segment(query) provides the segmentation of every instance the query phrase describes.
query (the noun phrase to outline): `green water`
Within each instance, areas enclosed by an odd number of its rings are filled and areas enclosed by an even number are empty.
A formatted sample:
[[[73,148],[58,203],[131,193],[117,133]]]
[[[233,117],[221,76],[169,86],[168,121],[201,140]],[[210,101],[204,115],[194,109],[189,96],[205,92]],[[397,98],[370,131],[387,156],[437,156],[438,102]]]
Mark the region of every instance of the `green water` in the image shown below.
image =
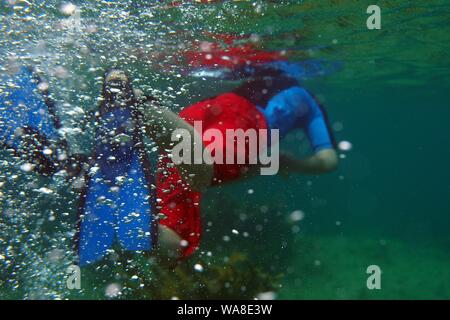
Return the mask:
[[[183,272],[160,271],[168,291],[152,297],[207,298],[224,297],[249,298],[248,292],[273,291],[282,299],[450,299],[450,211],[447,203],[450,193],[449,106],[450,68],[450,6],[447,1],[385,1],[381,4],[382,30],[367,30],[366,25],[368,1],[260,1],[188,6],[177,8],[139,7],[124,3],[118,6],[101,3],[81,5],[83,23],[96,25],[96,32],[73,33],[53,27],[65,18],[58,10],[59,2],[50,1],[31,5],[18,1],[16,10],[2,1],[1,28],[10,32],[0,35],[3,65],[22,60],[39,66],[47,75],[65,125],[71,128],[67,137],[75,150],[87,152],[92,144],[93,127],[84,118],[84,114],[70,112],[78,105],[84,110],[95,110],[103,70],[110,65],[125,65],[135,80],[135,85],[148,91],[157,89],[174,110],[205,97],[231,89],[237,84],[177,77],[177,69],[165,74],[157,66],[170,63],[154,53],[176,54],[178,48],[196,39],[209,40],[204,32],[250,34],[258,35],[258,46],[270,50],[295,50],[292,60],[320,59],[342,62],[342,68],[333,74],[304,80],[303,85],[316,94],[327,108],[338,141],[350,141],[353,147],[340,162],[338,172],[318,177],[294,176],[286,180],[280,177],[262,177],[208,191],[202,203],[204,235],[200,252],[187,262]],[[8,264],[0,260],[0,298],[105,298],[105,287],[113,282],[124,286],[137,271],[143,282],[158,276],[147,263],[135,258],[137,267],[122,268],[106,263],[106,267],[86,268],[83,292],[69,292],[64,288],[66,267],[70,262],[70,255],[61,253],[63,262],[56,263],[48,255],[55,250],[70,251],[71,235],[75,227],[77,197],[61,182],[22,174],[5,154],[0,175],[3,208],[0,226],[0,255],[16,257]],[[378,265],[382,271],[382,290],[367,290],[368,265]],[[298,136],[291,134],[282,145],[291,152],[299,152]],[[278,278],[244,282],[256,269]],[[151,298],[151,293],[138,290],[132,284],[124,297]],[[31,190],[48,185],[57,191],[54,197],[38,195]],[[247,257],[241,271],[232,267],[235,252]],[[288,219],[296,209],[304,212],[304,219],[295,223]],[[69,71],[70,77],[57,77],[53,71],[59,65]],[[205,266],[204,274],[195,273],[193,265],[200,262]],[[201,295],[201,287],[213,284],[218,288]],[[129,56],[141,48],[146,58]],[[48,222],[49,209],[58,217],[54,222]],[[186,288],[175,287],[174,282],[186,282]]]

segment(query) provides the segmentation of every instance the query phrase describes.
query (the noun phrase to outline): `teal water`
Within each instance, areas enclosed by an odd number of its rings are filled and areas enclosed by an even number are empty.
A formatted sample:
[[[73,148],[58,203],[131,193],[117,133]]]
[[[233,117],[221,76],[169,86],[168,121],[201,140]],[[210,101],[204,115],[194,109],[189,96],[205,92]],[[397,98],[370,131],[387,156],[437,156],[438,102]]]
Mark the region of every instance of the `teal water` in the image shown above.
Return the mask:
[[[250,298],[269,290],[276,298],[295,299],[411,299],[450,298],[450,220],[447,200],[450,195],[448,120],[450,116],[448,89],[450,84],[449,27],[450,7],[446,1],[411,2],[391,1],[382,4],[382,30],[368,31],[365,24],[368,1],[283,1],[271,3],[261,1],[182,6],[177,8],[129,3],[87,2],[81,5],[80,29],[67,27],[68,19],[60,10],[60,2],[1,2],[0,18],[1,72],[17,63],[25,62],[37,66],[48,80],[66,129],[67,138],[74,150],[88,153],[92,145],[94,128],[86,114],[95,109],[103,70],[112,65],[121,65],[130,71],[137,87],[160,96],[175,110],[201,99],[233,88],[236,83],[177,77],[179,67],[173,67],[172,55],[195,39],[210,40],[204,32],[253,34],[258,46],[270,50],[294,50],[293,60],[320,59],[343,63],[340,70],[326,76],[303,79],[304,86],[317,95],[327,108],[338,141],[349,141],[354,148],[342,155],[338,172],[318,177],[296,176],[285,179],[278,177],[261,177],[207,191],[202,204],[204,236],[199,253],[175,271],[155,266],[155,261],[135,256],[120,265],[107,262],[83,270],[83,291],[70,291],[65,286],[66,268],[71,262],[71,241],[75,229],[77,196],[61,178],[45,179],[21,172],[17,161],[4,152],[0,154],[0,202],[2,206],[0,225],[0,298],[110,298],[107,293],[119,287],[123,298],[210,298],[221,297]],[[382,289],[370,291],[366,286],[366,267],[377,264],[382,270]],[[291,134],[282,145],[291,152],[305,152],[299,147],[302,136]],[[292,221],[292,212],[304,212],[304,219]],[[55,191],[50,195],[37,192],[42,186]],[[196,272],[193,266],[201,263],[205,272]],[[156,287],[154,280],[165,285]]]

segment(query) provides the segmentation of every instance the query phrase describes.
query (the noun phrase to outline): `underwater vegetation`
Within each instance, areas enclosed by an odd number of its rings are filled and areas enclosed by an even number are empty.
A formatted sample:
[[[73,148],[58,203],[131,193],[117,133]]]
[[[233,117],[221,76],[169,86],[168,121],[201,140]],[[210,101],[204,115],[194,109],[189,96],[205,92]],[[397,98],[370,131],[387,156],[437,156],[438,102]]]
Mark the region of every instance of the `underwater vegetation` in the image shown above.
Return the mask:
[[[132,283],[128,286],[135,287],[127,298],[152,299],[254,299],[264,293],[275,291],[279,286],[282,274],[275,275],[266,271],[252,261],[243,253],[235,252],[221,262],[208,263],[200,260],[195,264],[191,262],[187,263],[181,264],[172,270],[163,268],[157,268],[154,273],[152,279],[145,279],[138,285]],[[141,269],[139,268],[135,270],[139,275]]]
[[[81,290],[69,290],[66,285],[67,267],[73,263],[72,241],[76,223],[76,201],[71,193],[56,189],[57,198],[42,192],[42,186],[55,187],[45,179],[21,176],[21,183],[8,182],[8,190],[12,198],[26,199],[14,211],[4,210],[5,217],[0,224],[3,234],[9,234],[15,241],[0,240],[0,248],[3,256],[0,260],[0,298],[5,299],[106,299],[252,299],[266,295],[274,299],[281,285],[290,254],[288,250],[279,250],[283,242],[292,241],[291,222],[282,215],[282,210],[275,204],[263,208],[262,213],[259,203],[242,205],[220,190],[213,191],[204,201],[204,236],[199,250],[193,257],[175,266],[160,266],[156,257],[139,254],[128,255],[117,250],[99,263],[81,269]],[[281,219],[271,221],[266,218],[269,211]],[[73,205],[63,210],[60,206],[61,201]],[[27,181],[30,188],[24,189],[23,180]],[[267,247],[266,241],[270,241],[274,246]],[[39,212],[38,220],[32,212]],[[225,200],[228,206],[221,205]],[[57,223],[60,227],[54,230]]]
[[[275,274],[265,271],[261,267],[250,260],[243,253],[235,252],[228,257],[214,262],[206,261],[210,259],[199,259],[180,264],[173,268],[164,267],[154,264],[152,259],[143,261],[134,261],[125,268],[109,267],[101,271],[92,269],[86,273],[82,282],[87,284],[82,293],[78,292],[71,292],[67,298],[78,299],[169,299],[253,299],[268,296],[274,298],[281,282],[282,274]]]
[[[204,237],[197,253],[186,261],[179,263],[176,267],[160,265],[155,257],[132,256],[128,259],[124,258],[119,265],[106,264],[105,266],[89,267],[84,281],[90,288],[84,288],[83,298],[164,299],[234,299],[275,298],[283,279],[286,264],[289,258],[289,251],[280,255],[279,248],[283,239],[279,234],[289,234],[291,225],[287,219],[280,219],[265,231],[263,226],[268,224],[267,218],[260,214],[260,206],[248,204],[243,206],[218,190],[215,190],[205,201]],[[272,242],[274,247],[267,248],[266,240]],[[265,210],[276,211],[276,205]],[[227,200],[227,206],[220,205]],[[218,198],[216,193],[223,194]]]
[[[395,239],[383,239],[368,237],[330,236],[315,237],[307,236],[299,240],[298,250],[294,254],[290,264],[298,267],[285,276],[282,282],[283,288],[279,291],[278,298],[283,299],[450,299],[450,260],[445,248],[409,245]],[[366,271],[368,266],[375,263],[381,268],[381,290],[369,290],[366,285],[368,275]]]

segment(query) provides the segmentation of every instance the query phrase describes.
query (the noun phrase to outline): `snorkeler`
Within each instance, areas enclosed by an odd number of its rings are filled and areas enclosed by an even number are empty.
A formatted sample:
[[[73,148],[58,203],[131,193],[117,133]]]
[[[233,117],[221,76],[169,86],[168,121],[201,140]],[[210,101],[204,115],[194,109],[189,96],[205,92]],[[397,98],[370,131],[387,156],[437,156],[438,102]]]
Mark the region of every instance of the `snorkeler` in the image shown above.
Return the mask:
[[[339,69],[341,64],[335,61],[328,61],[313,59],[304,59],[301,61],[292,61],[291,56],[304,56],[306,53],[295,50],[263,50],[257,45],[262,39],[251,35],[217,34],[205,32],[204,37],[212,40],[194,40],[188,48],[179,55],[175,55],[173,59],[170,59],[171,67],[175,66],[187,76],[206,79],[210,78],[226,80],[240,80],[258,76],[255,72],[261,74],[266,73],[266,77],[275,72],[281,73],[297,79],[306,79],[331,73]],[[151,57],[146,60],[152,60]]]
[[[102,98],[97,115],[96,124],[95,149],[93,153],[90,173],[87,180],[85,189],[82,193],[80,204],[80,224],[78,229],[77,242],[78,254],[81,265],[97,261],[104,256],[117,240],[121,248],[130,251],[150,252],[156,243],[156,225],[154,217],[155,194],[152,188],[153,178],[149,160],[145,151],[140,128],[141,117],[137,108],[138,101],[135,96],[129,80],[125,73],[113,70],[106,74],[103,85]]]
[[[125,251],[151,252],[156,243],[157,227],[154,213],[155,195],[152,173],[144,148],[140,123],[141,119],[137,106],[137,101],[128,78],[123,72],[113,71],[107,73],[103,86],[102,99],[96,120],[97,121],[95,149],[90,159],[81,155],[71,155],[67,144],[59,133],[61,125],[56,114],[54,105],[48,96],[47,85],[34,75],[32,69],[22,68],[18,72],[3,79],[7,89],[0,94],[0,142],[2,146],[20,158],[26,171],[31,171],[50,176],[58,172],[70,179],[85,176],[86,183],[81,195],[79,206],[79,222],[76,240],[77,262],[82,266],[99,261],[112,249],[115,242]],[[86,166],[90,166],[89,173],[82,169]],[[164,230],[160,234],[164,241]]]
[[[321,173],[333,170],[338,162],[333,146],[333,140],[324,112],[315,101],[294,79],[283,72],[263,67],[260,75],[255,71],[256,76],[232,92],[199,102],[182,110],[178,115],[163,107],[152,97],[137,97],[126,74],[118,70],[113,70],[106,75],[103,87],[103,98],[97,118],[96,146],[91,160],[86,186],[80,201],[80,220],[77,236],[78,264],[84,265],[98,261],[105,256],[117,239],[122,248],[128,251],[150,252],[156,244],[156,233],[159,239],[159,247],[168,252],[167,257],[187,257],[195,251],[199,244],[201,232],[200,209],[201,191],[208,187],[244,178],[254,171],[246,164],[210,164],[194,165],[182,163],[175,166],[167,155],[160,159],[156,176],[156,195],[151,186],[152,176],[142,139],[143,117],[147,133],[162,150],[169,150],[174,145],[170,134],[176,129],[185,129],[193,136],[199,136],[191,124],[195,121],[202,121],[206,127],[224,131],[228,129],[280,129],[282,137],[295,128],[304,128],[315,152],[312,156],[303,160],[281,155],[281,168],[283,172]],[[44,93],[39,93],[37,89],[47,88],[34,78],[31,70],[24,68],[8,81],[10,90],[0,96],[1,143],[23,158],[37,172],[50,175],[58,171],[66,171],[69,178],[79,175],[83,166],[82,156],[70,155],[67,144],[58,134],[59,122],[54,111],[54,106]],[[155,202],[157,211],[166,217],[157,222],[155,218]],[[202,150],[208,148],[208,142],[201,136]]]
[[[301,129],[305,132],[313,151],[312,155],[304,159],[299,159],[287,154],[280,155],[280,172],[285,176],[295,173],[312,174],[320,174],[332,171],[337,167],[338,161],[333,135],[324,109],[296,80],[297,72],[288,61],[270,61],[270,63],[245,63],[245,67],[251,74],[251,78],[234,90],[199,102],[185,108],[177,115],[152,100],[145,104],[144,114],[147,133],[162,151],[173,149],[172,132],[181,129],[189,131],[192,136],[202,134],[194,130],[194,122],[198,121],[202,122],[203,129],[214,129],[226,135],[228,129],[257,130],[278,129],[281,139],[294,129]],[[200,204],[202,191],[209,187],[243,179],[255,173],[255,166],[247,162],[243,164],[220,162],[199,164],[175,163],[170,159],[172,155],[168,154],[160,160],[157,176],[157,187],[158,209],[166,218],[158,222],[173,232],[174,243],[180,243],[179,249],[180,257],[188,257],[199,247],[201,234]],[[208,137],[201,136],[199,140],[194,138],[191,150],[196,149],[195,141],[203,141],[202,150],[207,149],[213,144]],[[235,146],[223,143],[221,155],[225,155],[229,148],[236,150]],[[213,70],[225,69],[215,63]],[[243,158],[250,159],[246,153]],[[248,147],[244,152],[248,153]]]

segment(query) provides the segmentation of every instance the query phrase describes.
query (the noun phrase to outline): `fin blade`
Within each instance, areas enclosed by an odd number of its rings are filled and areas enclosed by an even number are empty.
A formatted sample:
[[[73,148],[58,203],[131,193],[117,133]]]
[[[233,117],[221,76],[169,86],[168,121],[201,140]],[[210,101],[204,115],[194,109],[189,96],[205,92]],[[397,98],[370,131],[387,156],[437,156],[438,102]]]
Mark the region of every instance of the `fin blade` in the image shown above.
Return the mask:
[[[48,97],[47,92],[45,87],[39,90],[40,79],[34,75],[31,68],[22,67],[17,74],[1,79],[7,88],[0,92],[0,145],[7,148],[13,149],[15,153],[36,166],[35,171],[45,175],[50,175],[56,172],[59,161],[57,156],[63,153],[67,154],[67,143],[60,136],[58,130],[60,126],[59,121],[55,113],[54,105]]]
[[[155,196],[150,187],[148,177],[146,173],[147,168],[144,167],[147,162],[144,155],[140,155],[137,149],[133,155],[128,174],[128,181],[120,189],[119,197],[120,207],[118,217],[117,237],[122,247],[127,250],[134,251],[140,250],[147,251],[151,250],[154,242],[153,240],[155,233],[153,212],[154,212],[152,204],[155,200]]]
[[[84,197],[80,207],[80,220],[78,234],[77,245],[79,264],[82,266],[96,262],[103,258],[111,247],[114,241],[116,218],[114,204],[116,201],[116,196],[111,192],[110,187],[103,179],[98,172],[88,180],[85,191],[82,196]]]
[[[0,138],[12,147],[17,147],[17,142],[13,139],[14,132],[22,127],[29,127],[39,132],[47,137],[47,139],[53,139],[58,140],[60,137],[57,128],[58,122],[42,93],[38,91],[39,80],[33,74],[31,69],[23,67],[17,74],[3,80],[9,88],[0,94],[0,120],[1,124],[0,133]]]

